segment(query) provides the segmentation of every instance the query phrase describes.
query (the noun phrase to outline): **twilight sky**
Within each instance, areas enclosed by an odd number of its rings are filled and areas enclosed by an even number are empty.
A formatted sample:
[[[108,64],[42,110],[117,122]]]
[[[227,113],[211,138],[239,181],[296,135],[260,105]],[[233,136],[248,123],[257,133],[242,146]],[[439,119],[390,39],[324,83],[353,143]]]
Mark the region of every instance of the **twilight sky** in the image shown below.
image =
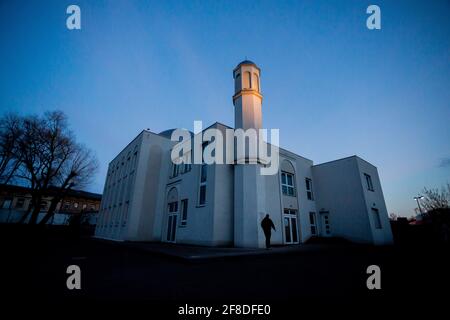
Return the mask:
[[[27,114],[59,109],[66,113],[79,141],[96,151],[101,167],[91,191],[102,192],[108,162],[145,127],[155,132],[174,127],[193,129],[193,120],[202,120],[206,126],[216,121],[232,126],[234,121],[232,68],[247,57],[262,67],[261,86],[263,94],[263,124],[265,128],[280,128],[280,142],[282,147],[320,163],[356,154],[378,167],[388,210],[404,216],[413,215],[415,204],[412,198],[425,187],[438,187],[450,180],[450,1],[311,1],[166,1],[72,1],[33,1],[1,0],[0,5],[0,114],[11,111]],[[366,9],[371,3],[381,7],[382,30],[366,29]],[[66,29],[66,9],[72,3],[81,7],[82,30]]]

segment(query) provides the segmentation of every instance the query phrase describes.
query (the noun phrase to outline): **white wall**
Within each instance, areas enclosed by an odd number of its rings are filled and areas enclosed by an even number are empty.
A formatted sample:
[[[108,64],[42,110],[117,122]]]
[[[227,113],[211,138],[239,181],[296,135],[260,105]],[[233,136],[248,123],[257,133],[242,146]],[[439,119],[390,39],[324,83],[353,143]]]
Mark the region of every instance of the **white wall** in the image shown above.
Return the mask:
[[[199,184],[201,169],[201,165],[192,165],[191,171],[170,179],[167,185],[167,191],[173,186],[177,187],[179,191],[179,202],[183,199],[188,199],[188,212],[187,225],[183,227],[178,225],[176,236],[176,242],[179,243],[203,245],[212,245],[213,223],[214,186],[214,171],[212,166],[208,166],[207,173],[207,179],[206,202],[204,206],[199,206],[198,200]],[[165,207],[164,211],[162,238],[165,239],[167,231],[167,216]]]
[[[118,240],[155,240],[152,226],[155,222],[158,202],[162,195],[160,174],[167,166],[167,160],[162,157],[170,148],[173,143],[168,139],[148,131],[143,131],[128,144],[110,163],[107,176],[95,234],[99,237]]]
[[[318,230],[320,230],[320,211],[329,211],[332,235],[346,238],[353,241],[379,244],[392,243],[392,235],[377,169],[367,162],[355,156],[313,166],[312,161],[280,148],[280,166],[285,160],[293,164],[296,192],[294,197],[283,195],[281,188],[281,166],[277,175],[261,176],[259,166],[243,165],[208,165],[206,204],[199,207],[198,198],[201,165],[192,165],[191,171],[171,177],[172,164],[170,156],[171,148],[175,143],[166,138],[144,130],[110,163],[110,171],[115,167],[115,173],[107,176],[96,232],[96,236],[110,239],[138,241],[165,241],[167,230],[167,193],[173,187],[177,187],[179,207],[182,199],[188,199],[188,217],[186,227],[178,224],[176,242],[181,243],[211,246],[229,245],[257,247],[264,247],[264,237],[260,223],[265,214],[269,214],[277,229],[272,235],[272,244],[284,244],[283,208],[297,209],[297,229],[300,242],[306,242],[311,236],[309,213],[316,212]],[[307,200],[305,178],[312,178],[314,200]],[[382,228],[377,230],[371,212],[372,207],[379,209]],[[364,172],[371,175],[375,191],[366,190]],[[125,161],[124,169],[117,175],[117,166],[121,167]],[[225,131],[226,127],[220,124],[213,125]],[[125,215],[125,206],[128,201],[128,216]],[[136,164],[132,159],[137,151]],[[131,154],[131,161],[128,166],[127,159]]]
[[[365,243],[382,244],[392,243],[392,234],[389,222],[385,203],[378,174],[376,167],[356,156],[350,157],[314,166],[313,167],[313,175],[316,182],[315,185],[317,205],[318,209],[329,211],[330,222],[332,235],[346,238],[352,241]],[[381,229],[376,229],[371,210],[372,207],[379,210],[382,227]],[[372,181],[374,186],[374,191],[368,191],[364,174],[367,173],[372,177]]]
[[[312,170],[315,182],[316,200],[319,211],[324,210],[329,211],[331,231],[332,236],[343,237],[352,241],[361,242],[372,243],[373,239],[367,212],[366,204],[363,193],[358,164],[356,157],[350,157],[314,166]]]
[[[359,157],[357,161],[359,169],[361,182],[363,189],[367,211],[372,232],[374,244],[389,244],[393,243],[393,236],[386,206],[378,173],[377,168]],[[381,228],[377,228],[371,208],[375,208],[378,210],[381,224]],[[368,190],[367,183],[364,173],[369,174],[371,178],[373,186],[373,191]]]
[[[233,245],[234,241],[234,166],[225,164],[217,164],[212,166],[214,172],[213,179],[214,188],[213,221],[213,245]],[[225,130],[228,128],[221,124],[217,123],[212,126],[222,131],[224,138],[224,143],[226,140]],[[224,145],[224,154],[226,153],[226,149]]]

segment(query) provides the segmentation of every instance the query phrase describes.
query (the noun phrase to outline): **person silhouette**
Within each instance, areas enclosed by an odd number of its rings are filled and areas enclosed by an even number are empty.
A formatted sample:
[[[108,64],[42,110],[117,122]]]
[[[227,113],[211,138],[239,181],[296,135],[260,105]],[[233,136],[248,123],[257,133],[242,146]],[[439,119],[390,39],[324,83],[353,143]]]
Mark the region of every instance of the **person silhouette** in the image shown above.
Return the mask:
[[[273,221],[269,218],[269,214],[266,214],[265,218],[263,218],[261,222],[261,226],[263,230],[265,236],[266,242],[266,249],[269,249],[270,247],[271,230],[272,228],[275,232],[276,230]]]

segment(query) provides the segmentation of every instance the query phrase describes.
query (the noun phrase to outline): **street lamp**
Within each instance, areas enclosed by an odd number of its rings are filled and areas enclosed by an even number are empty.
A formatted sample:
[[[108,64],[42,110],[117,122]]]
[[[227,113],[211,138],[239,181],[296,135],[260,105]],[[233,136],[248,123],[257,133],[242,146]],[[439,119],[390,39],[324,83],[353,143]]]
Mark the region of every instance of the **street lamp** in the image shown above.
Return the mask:
[[[413,198],[413,199],[417,201],[415,202],[417,202],[420,213],[422,214],[422,211],[419,200],[424,198],[425,197],[419,195]]]

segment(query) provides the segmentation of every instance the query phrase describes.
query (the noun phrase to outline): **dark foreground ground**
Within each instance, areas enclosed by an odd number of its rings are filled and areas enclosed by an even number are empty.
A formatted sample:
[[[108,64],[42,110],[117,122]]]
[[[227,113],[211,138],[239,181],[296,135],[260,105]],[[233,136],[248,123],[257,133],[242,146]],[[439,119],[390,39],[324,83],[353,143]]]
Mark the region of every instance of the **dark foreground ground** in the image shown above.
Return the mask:
[[[273,309],[298,310],[312,306],[325,309],[334,304],[343,303],[363,303],[369,305],[375,303],[377,307],[394,305],[409,308],[426,307],[428,301],[432,301],[436,310],[437,300],[446,300],[448,296],[449,274],[448,247],[377,247],[340,245],[329,251],[318,245],[317,250],[273,255],[240,257],[189,262],[153,254],[115,244],[84,238],[68,237],[66,233],[44,232],[17,230],[1,226],[2,304],[19,302],[42,303],[47,306],[62,303],[80,305],[93,302],[119,306],[123,303],[145,303],[159,307],[167,305],[166,313],[175,315],[177,306],[188,303],[193,305],[255,303],[271,304]],[[82,289],[69,291],[66,287],[66,267],[73,264],[80,266],[82,274]],[[376,264],[381,268],[381,290],[368,290],[366,286],[366,267]]]

